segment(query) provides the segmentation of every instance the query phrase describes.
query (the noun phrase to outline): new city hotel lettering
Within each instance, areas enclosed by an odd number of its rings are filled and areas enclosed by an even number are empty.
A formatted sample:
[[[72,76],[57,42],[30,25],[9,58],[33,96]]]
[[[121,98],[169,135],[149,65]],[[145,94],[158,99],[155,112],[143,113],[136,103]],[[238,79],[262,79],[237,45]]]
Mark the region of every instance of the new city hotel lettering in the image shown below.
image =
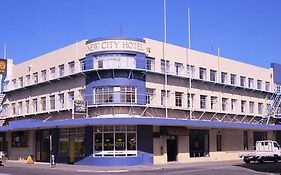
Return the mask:
[[[88,44],[87,47],[90,52],[95,52],[109,50],[124,50],[133,51],[144,52],[145,50],[144,43],[136,41],[126,40],[103,40],[105,41],[101,41],[93,42]]]

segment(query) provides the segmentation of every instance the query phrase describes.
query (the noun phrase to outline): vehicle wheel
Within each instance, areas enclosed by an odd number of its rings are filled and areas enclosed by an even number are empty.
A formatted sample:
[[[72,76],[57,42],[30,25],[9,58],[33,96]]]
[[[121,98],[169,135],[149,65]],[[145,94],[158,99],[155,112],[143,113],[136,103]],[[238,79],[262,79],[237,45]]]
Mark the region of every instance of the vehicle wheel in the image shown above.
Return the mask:
[[[276,155],[274,155],[274,162],[277,163],[279,159],[280,158]]]
[[[260,162],[258,163],[262,163],[260,164],[264,163],[265,159],[266,158],[262,157],[258,160]]]
[[[244,159],[244,162],[247,164],[251,163],[250,162],[250,160],[248,159]]]

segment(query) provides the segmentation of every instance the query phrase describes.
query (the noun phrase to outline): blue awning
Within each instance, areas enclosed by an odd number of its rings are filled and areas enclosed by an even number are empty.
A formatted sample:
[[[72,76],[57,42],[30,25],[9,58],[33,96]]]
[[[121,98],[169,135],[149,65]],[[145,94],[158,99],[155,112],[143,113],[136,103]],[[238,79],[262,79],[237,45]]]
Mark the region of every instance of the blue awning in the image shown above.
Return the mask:
[[[14,121],[9,122],[9,124],[5,126],[0,126],[0,132],[11,131],[29,130],[42,129],[56,128],[77,127],[87,126],[106,125],[146,125],[167,126],[182,126],[194,128],[218,128],[233,129],[256,130],[281,130],[281,125],[252,124],[248,123],[229,122],[211,121],[196,120],[180,119],[151,118],[137,117],[125,117],[119,118],[115,117],[115,118],[104,117],[102,118],[88,118],[66,119],[62,120],[46,121],[31,119],[22,120]]]

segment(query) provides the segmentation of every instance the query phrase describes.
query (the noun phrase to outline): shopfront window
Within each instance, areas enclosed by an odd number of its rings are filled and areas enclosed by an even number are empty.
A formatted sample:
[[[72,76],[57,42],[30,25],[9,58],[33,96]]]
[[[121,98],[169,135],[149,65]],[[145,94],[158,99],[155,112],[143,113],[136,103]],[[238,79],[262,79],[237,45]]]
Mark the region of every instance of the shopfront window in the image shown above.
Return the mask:
[[[137,137],[136,126],[98,126],[94,128],[94,155],[97,156],[136,156],[137,152]]]
[[[28,147],[29,145],[29,138],[28,131],[18,131],[16,132],[12,132],[12,147]]]

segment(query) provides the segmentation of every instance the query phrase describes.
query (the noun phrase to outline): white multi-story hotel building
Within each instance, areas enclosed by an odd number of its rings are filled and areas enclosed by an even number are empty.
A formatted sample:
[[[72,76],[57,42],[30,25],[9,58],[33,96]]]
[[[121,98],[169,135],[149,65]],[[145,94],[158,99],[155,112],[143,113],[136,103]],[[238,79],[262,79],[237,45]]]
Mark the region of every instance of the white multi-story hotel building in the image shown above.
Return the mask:
[[[166,163],[170,161],[185,162],[238,159],[238,151],[246,149],[253,149],[255,141],[265,139],[276,139],[276,131],[281,129],[273,117],[269,118],[267,108],[273,103],[271,98],[274,93],[274,80],[273,68],[264,68],[193,50],[149,39],[115,38],[100,38],[92,40],[84,40],[46,54],[15,65],[11,59],[7,59],[7,69],[2,76],[3,94],[1,120],[3,124],[0,128],[0,144],[10,159],[20,159],[32,154],[36,161],[49,161],[50,153],[54,154],[57,162],[87,165],[133,165]],[[77,114],[80,108],[73,111],[74,103],[82,108],[80,112],[84,110],[87,101],[86,115]]]

